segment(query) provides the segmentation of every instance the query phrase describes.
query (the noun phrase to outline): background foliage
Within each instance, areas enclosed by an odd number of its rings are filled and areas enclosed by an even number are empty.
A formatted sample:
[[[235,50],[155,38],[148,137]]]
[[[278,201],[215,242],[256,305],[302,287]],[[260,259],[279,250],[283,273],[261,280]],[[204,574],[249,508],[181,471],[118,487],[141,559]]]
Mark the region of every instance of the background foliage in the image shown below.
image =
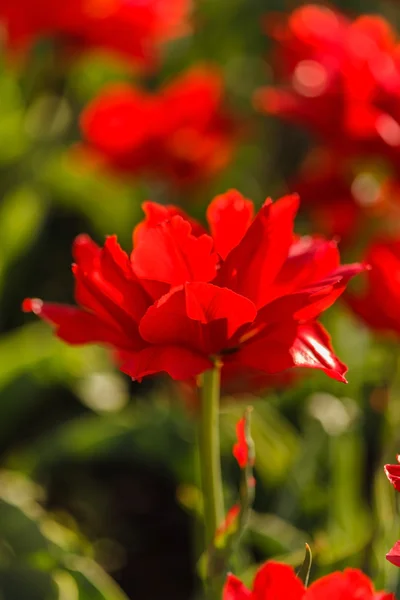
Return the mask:
[[[78,116],[82,108],[106,82],[136,79],[116,63],[91,56],[77,59],[65,74],[59,70],[51,42],[37,44],[24,69],[0,58],[0,501],[0,598],[6,600],[109,600],[195,597],[197,593],[195,523],[199,511],[195,449],[195,407],[186,405],[180,391],[158,377],[137,385],[115,370],[106,352],[98,348],[70,348],[53,338],[49,327],[22,313],[19,306],[26,295],[61,301],[73,301],[70,247],[75,234],[86,231],[101,243],[107,233],[117,233],[123,248],[130,249],[132,228],[141,217],[140,202],[146,199],[173,201],[155,182],[124,181],[87,172],[71,160],[70,147],[79,140]],[[399,526],[393,491],[384,478],[382,464],[393,459],[400,446],[400,383],[396,345],[373,336],[360,326],[341,304],[326,315],[338,355],[350,366],[347,388],[315,373],[295,382],[292,388],[256,399],[245,397],[223,403],[222,422],[226,492],[233,500],[239,473],[231,454],[235,422],[246,404],[254,402],[253,434],[257,452],[257,489],[255,509],[237,571],[250,579],[254,562],[273,556],[298,564],[307,540],[314,552],[313,577],[347,566],[363,567],[380,588],[396,589],[397,570],[383,559]],[[250,100],[255,89],[272,80],[268,60],[269,43],[260,26],[265,12],[282,8],[282,3],[259,0],[200,0],[194,5],[197,25],[192,35],[169,44],[163,69],[150,77],[135,78],[149,88],[198,61],[214,61],[222,67],[230,101],[246,124],[246,134],[231,166],[208,186],[185,197],[186,209],[202,218],[206,204],[215,195],[233,186],[260,204],[267,195],[280,196],[306,145],[299,131],[256,113]],[[344,2],[341,7],[355,14],[372,10],[386,15],[392,23],[400,22],[400,10],[394,1]]]

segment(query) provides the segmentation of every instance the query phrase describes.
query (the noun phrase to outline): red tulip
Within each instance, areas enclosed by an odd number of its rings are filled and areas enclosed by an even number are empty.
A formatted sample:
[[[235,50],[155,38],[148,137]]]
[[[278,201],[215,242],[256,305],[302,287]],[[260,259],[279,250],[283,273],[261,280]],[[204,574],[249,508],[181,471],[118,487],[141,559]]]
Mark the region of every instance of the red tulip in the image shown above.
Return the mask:
[[[223,104],[223,84],[220,72],[210,67],[197,67],[190,70],[154,94],[148,93],[127,84],[110,86],[91,102],[82,115],[81,124],[86,149],[97,155],[100,163],[121,174],[138,175],[144,174],[165,179],[176,185],[192,184],[212,177],[228,164],[232,156],[236,135],[236,126]]]
[[[226,366],[272,374],[294,367],[319,368],[333,378],[343,382],[346,368],[333,353],[328,334],[315,319],[343,293],[349,279],[365,268],[358,264],[341,266],[336,244],[319,238],[296,238],[293,234],[293,222],[298,206],[297,196],[287,196],[274,203],[268,199],[253,219],[253,204],[233,190],[214,199],[208,209],[207,216],[212,236],[176,209],[146,203],[147,218],[134,232],[135,246],[130,258],[119,246],[115,236],[108,237],[102,249],[86,236],[77,237],[73,249],[74,257],[75,295],[79,308],[26,299],[23,307],[55,325],[58,336],[70,344],[103,343],[114,348],[123,371],[137,379],[163,370],[177,380],[189,379],[212,367],[216,358]]]
[[[274,600],[326,600],[330,599],[357,600],[395,600],[394,594],[382,592],[375,592],[373,585],[369,578],[360,571],[355,569],[347,569],[343,572],[335,572],[319,579],[306,589],[291,567],[275,562],[269,561],[259,568],[256,574],[251,592],[236,576],[228,575],[223,594],[223,600],[266,600],[270,598]]]

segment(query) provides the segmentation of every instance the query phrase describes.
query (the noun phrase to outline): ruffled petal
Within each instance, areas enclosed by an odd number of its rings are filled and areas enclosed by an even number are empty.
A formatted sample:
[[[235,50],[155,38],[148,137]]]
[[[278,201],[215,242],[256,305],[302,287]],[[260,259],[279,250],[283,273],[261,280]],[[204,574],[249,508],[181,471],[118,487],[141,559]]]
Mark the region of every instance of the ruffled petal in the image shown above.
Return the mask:
[[[256,310],[251,301],[225,288],[220,288],[212,284],[193,282],[172,291],[163,297],[148,309],[140,324],[140,332],[142,337],[151,344],[174,344],[178,343],[197,350],[207,355],[220,352],[229,344],[229,340],[244,323],[251,323],[256,315]]]
[[[230,253],[221,267],[217,280],[219,284],[228,287],[252,300],[258,308],[263,307],[268,300],[271,284],[279,272],[288,255],[293,239],[293,225],[299,202],[297,194],[283,198],[274,203],[267,201],[257,215],[241,241]]]
[[[222,600],[249,600],[252,598],[252,594],[238,578],[232,574],[228,574],[224,587],[223,592]]]
[[[174,380],[188,380],[198,375],[211,368],[213,364],[211,361],[202,355],[184,347],[172,345],[168,345],[150,346],[138,352],[122,355],[123,359],[120,369],[134,379],[139,381],[145,376],[154,374],[164,372],[171,376]]]
[[[180,216],[174,216],[168,221],[164,221],[156,227],[148,229],[141,234],[141,241],[132,253],[132,263],[134,271],[140,279],[151,280],[167,283],[172,286],[177,286],[190,281],[211,281],[215,276],[218,257],[214,250],[212,238],[206,234],[199,237],[193,235],[191,225]]]
[[[207,219],[217,252],[224,259],[235,246],[241,241],[252,221],[254,212],[254,207],[253,202],[245,198],[236,190],[229,190],[229,191],[214,198],[207,210]]]
[[[73,252],[77,263],[72,267],[75,278],[75,296],[78,303],[95,314],[110,326],[125,332],[136,338],[138,322],[151,302],[151,300],[134,274],[127,255],[120,247],[115,236],[111,236],[106,239],[104,248],[98,248],[88,236],[80,236],[74,241]]]
[[[274,600],[301,600],[305,595],[305,589],[302,582],[296,575],[294,571],[290,566],[272,561],[268,561],[258,570],[253,585],[253,591],[252,600],[266,600],[270,598]]]
[[[192,228],[192,234],[196,237],[198,237],[206,232],[202,225],[187,215],[183,210],[176,206],[172,205],[161,205],[155,202],[147,201],[142,204],[142,207],[145,214],[145,219],[134,228],[133,235],[133,244],[135,248],[145,237],[145,232],[149,229],[156,227],[164,221],[168,221],[174,216],[180,216],[191,224]]]

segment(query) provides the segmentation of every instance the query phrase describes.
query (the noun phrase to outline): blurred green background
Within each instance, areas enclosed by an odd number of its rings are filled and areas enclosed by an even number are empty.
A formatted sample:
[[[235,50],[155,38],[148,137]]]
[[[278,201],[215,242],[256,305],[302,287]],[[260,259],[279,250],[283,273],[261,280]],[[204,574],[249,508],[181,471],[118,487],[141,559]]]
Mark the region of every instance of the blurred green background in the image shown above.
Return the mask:
[[[0,60],[0,600],[107,600],[172,598],[176,600],[200,597],[196,568],[197,469],[195,452],[196,416],[177,388],[163,378],[151,378],[139,386],[117,371],[106,352],[98,348],[70,348],[53,337],[50,328],[19,309],[25,296],[36,296],[54,301],[73,302],[70,247],[74,236],[85,231],[101,244],[106,234],[117,233],[122,247],[130,250],[132,229],[141,217],[140,202],[149,198],[165,202],[176,201],[150,181],[124,181],[87,172],[72,162],[66,151],[79,139],[78,117],[83,106],[109,81],[134,80],[150,88],[198,61],[213,61],[223,69],[229,102],[245,122],[247,132],[230,167],[208,186],[186,195],[186,209],[201,219],[212,196],[234,186],[259,205],[267,195],[279,197],[304,150],[303,134],[255,112],[251,100],[254,89],[273,80],[268,61],[269,43],[261,28],[261,18],[270,10],[293,9],[297,3],[259,0],[198,0],[194,8],[196,25],[192,34],[169,44],[161,70],[150,78],[134,76],[110,60],[82,56],[63,73],[55,65],[52,43],[44,41],[36,45],[24,67],[13,66],[4,55]],[[237,565],[237,573],[250,581],[256,563],[273,556],[298,565],[303,555],[305,541],[311,544],[314,556],[312,577],[348,566],[360,567],[373,577],[378,587],[396,590],[397,570],[384,560],[400,529],[394,494],[383,473],[383,463],[392,462],[400,448],[400,374],[395,343],[378,339],[360,326],[341,304],[328,311],[325,321],[338,354],[350,367],[347,387],[316,373],[300,379],[289,389],[268,393],[262,398],[244,397],[224,400],[221,419],[226,496],[235,501],[239,472],[231,453],[235,423],[248,403],[254,404],[253,433],[257,451],[255,508]],[[394,1],[343,2],[340,6],[351,12],[381,12],[393,23],[400,21],[400,8]]]

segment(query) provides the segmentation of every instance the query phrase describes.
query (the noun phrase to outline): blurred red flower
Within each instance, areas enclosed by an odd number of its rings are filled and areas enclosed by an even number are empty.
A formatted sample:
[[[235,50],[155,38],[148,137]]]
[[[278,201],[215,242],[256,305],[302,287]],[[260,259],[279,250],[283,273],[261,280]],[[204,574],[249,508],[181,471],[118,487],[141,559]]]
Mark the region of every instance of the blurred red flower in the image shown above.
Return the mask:
[[[398,220],[400,215],[400,181],[393,176],[377,160],[362,162],[345,160],[324,148],[317,147],[310,152],[298,173],[289,184],[290,189],[299,193],[302,199],[302,206],[307,210],[316,229],[331,237],[337,235],[342,243],[354,241],[369,219],[379,219],[381,225],[385,226],[388,221]]]
[[[91,102],[82,115],[81,126],[86,143],[85,148],[98,157],[99,164],[108,166],[111,170],[132,175],[145,174],[166,179],[177,186],[194,183],[213,176],[228,164],[232,156],[237,130],[233,119],[223,104],[223,83],[221,73],[214,67],[194,67],[153,95],[130,85],[114,85],[104,90]]]
[[[154,66],[161,43],[182,33],[188,25],[186,21],[191,0],[68,0],[68,2],[52,2],[48,0],[0,0],[0,20],[6,29],[8,47],[15,50],[25,50],[40,37],[51,37],[72,50],[95,49],[105,50],[136,64],[149,67]]]
[[[256,574],[251,592],[235,575],[228,575],[223,594],[223,600],[266,600],[270,598],[274,600],[326,600],[330,599],[363,600],[395,600],[394,594],[382,592],[375,592],[373,585],[369,578],[360,571],[355,569],[347,569],[343,572],[335,572],[319,579],[306,589],[291,567],[277,562],[269,561],[260,567]]]
[[[379,16],[363,15],[352,22],[338,12],[323,6],[307,5],[294,10],[290,15],[283,15],[269,22],[268,31],[278,42],[275,51],[274,60],[277,76],[282,85],[259,90],[256,96],[256,103],[260,109],[305,126],[319,138],[346,154],[373,154],[395,156],[399,160],[400,138],[400,64],[396,37],[389,23]]]
[[[371,328],[375,330],[400,335],[400,314],[399,310],[400,298],[400,289],[399,285],[400,273],[400,239],[387,239],[373,242],[369,247],[365,255],[365,263],[371,267],[367,274],[365,289],[359,294],[352,293],[346,295],[346,300],[354,312]]]
[[[253,204],[236,191],[232,190],[212,200],[207,213],[211,236],[175,207],[159,207],[150,202],[143,205],[147,217],[134,233],[135,246],[130,258],[123,252],[114,236],[108,237],[103,248],[99,248],[87,235],[78,237],[73,246],[76,301],[81,308],[45,303],[40,300],[26,300],[23,308],[56,325],[57,336],[71,344],[104,343],[115,348],[123,371],[136,379],[162,371],[179,380],[189,379],[211,368],[216,358],[226,365],[269,373],[276,373],[292,367],[306,367],[320,369],[334,379],[345,381],[346,368],[333,353],[328,334],[315,319],[342,294],[349,279],[364,269],[360,264],[341,266],[336,244],[319,238],[296,238],[293,234],[293,222],[298,206],[297,196],[287,196],[274,203],[268,199],[253,219]]]
[[[389,220],[393,214],[398,218],[400,151],[400,56],[397,39],[389,23],[379,16],[364,15],[352,21],[334,9],[310,4],[300,7],[288,15],[283,14],[267,21],[267,30],[276,41],[273,58],[278,85],[263,88],[256,93],[255,102],[260,110],[303,126],[314,135],[318,145],[307,158],[299,176],[290,184],[290,188],[300,193],[316,227],[327,235],[339,235],[345,242],[355,236],[366,217],[384,216]]]

